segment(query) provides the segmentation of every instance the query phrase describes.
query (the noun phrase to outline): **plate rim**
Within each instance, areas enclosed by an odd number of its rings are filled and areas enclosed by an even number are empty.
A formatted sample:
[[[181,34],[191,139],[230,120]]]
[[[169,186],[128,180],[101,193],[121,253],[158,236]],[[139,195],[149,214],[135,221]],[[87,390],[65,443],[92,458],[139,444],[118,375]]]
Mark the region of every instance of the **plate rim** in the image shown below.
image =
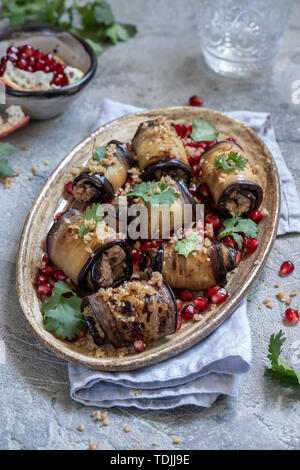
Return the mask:
[[[66,348],[63,342],[64,350],[59,349],[54,343],[56,339],[51,340],[40,330],[47,331],[42,328],[36,328],[33,321],[33,306],[28,305],[22,287],[22,274],[24,267],[23,258],[27,243],[30,242],[30,226],[36,210],[42,201],[47,189],[73,157],[85,144],[111,126],[117,121],[121,123],[135,116],[140,117],[152,115],[162,115],[166,112],[179,111],[191,112],[191,108],[187,106],[174,106],[157,108],[131,113],[108,122],[98,127],[83,138],[66,154],[47,178],[35,199],[25,220],[20,239],[17,258],[16,275],[16,282],[19,301],[22,311],[33,332],[42,344],[59,357],[65,360],[94,370],[117,371],[133,370],[159,363],[177,355],[198,343],[208,336],[230,316],[238,305],[246,295],[264,267],[276,238],[280,215],[281,195],[279,173],[274,159],[271,152],[259,136],[245,124],[233,117],[220,111],[202,107],[198,110],[204,111],[235,121],[240,127],[244,127],[261,145],[265,154],[269,156],[274,178],[275,188],[274,221],[266,248],[260,258],[260,262],[250,274],[250,278],[227,309],[221,310],[217,317],[213,319],[199,331],[191,332],[191,336],[183,338],[179,343],[170,344],[166,351],[153,353],[150,357],[135,356],[133,365],[132,355],[128,355],[127,361],[120,365],[110,364],[107,358],[104,363],[102,358],[93,358],[71,349]]]

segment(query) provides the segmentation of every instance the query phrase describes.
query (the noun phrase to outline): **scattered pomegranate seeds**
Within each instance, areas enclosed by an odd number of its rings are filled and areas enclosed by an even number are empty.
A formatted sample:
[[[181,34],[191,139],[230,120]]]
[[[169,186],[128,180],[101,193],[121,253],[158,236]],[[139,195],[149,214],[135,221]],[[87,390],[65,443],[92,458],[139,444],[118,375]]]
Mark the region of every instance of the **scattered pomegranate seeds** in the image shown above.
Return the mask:
[[[53,275],[52,274],[54,271],[54,267],[50,266],[46,266],[46,267],[39,269],[39,273],[47,276]]]
[[[37,291],[39,295],[43,295],[48,297],[51,296],[53,285],[52,285],[49,283],[44,283],[46,284],[41,284],[37,286]]]
[[[220,287],[221,286],[216,285],[214,286],[213,286],[205,290],[204,293],[205,297],[208,297],[210,301],[212,295],[216,293]]]
[[[143,340],[135,340],[133,344],[133,346],[136,352],[140,352],[139,353],[143,351],[144,350],[146,345],[145,344]]]
[[[208,299],[202,296],[197,296],[193,301],[195,305],[200,312],[202,312],[206,310],[208,306]]]
[[[192,182],[188,188],[189,191],[192,196],[196,196],[197,191],[197,187],[196,184],[193,183]]]
[[[181,310],[181,316],[183,320],[188,320],[192,319],[195,314],[199,313],[199,311],[197,307],[191,304],[187,304],[189,305],[185,305]]]
[[[175,124],[175,128],[177,133],[179,137],[184,138],[186,135],[188,130],[186,126],[182,124]]]
[[[228,295],[228,293],[226,289],[216,285],[217,286],[212,286],[212,287],[206,290],[204,294],[208,297],[212,304],[219,304],[223,302],[227,299]]]
[[[152,248],[152,241],[150,240],[143,240],[142,242],[141,240],[140,249],[141,251],[146,250],[150,248]]]
[[[58,270],[54,271],[51,275],[52,279],[56,282],[58,281],[62,281],[66,279],[67,278],[64,272],[60,270]]]
[[[290,261],[286,261],[282,263],[280,269],[280,275],[282,276],[286,276],[290,274],[294,271],[294,264]]]
[[[51,54],[43,54],[39,49],[34,49],[30,44],[18,47],[12,46],[7,49],[6,53],[7,55],[1,58],[0,74],[3,75],[5,71],[7,61],[11,61],[17,68],[33,73],[37,71],[42,71],[46,73],[53,72],[53,79],[50,83],[60,87],[67,86],[69,83],[68,77],[65,73],[65,65],[55,60]]]
[[[258,223],[263,217],[263,216],[262,212],[261,212],[257,210],[253,210],[249,212],[248,217],[254,221],[256,223]]]
[[[50,262],[50,261],[46,253],[44,255],[43,253],[42,261],[46,263],[47,264],[51,263]]]
[[[202,106],[204,102],[203,99],[196,95],[194,95],[189,98],[189,105],[192,106]]]
[[[57,221],[58,219],[64,212],[60,212],[56,214],[54,218],[54,221]]]
[[[177,326],[176,331],[179,331],[181,329],[183,321],[181,315],[178,315],[177,320]]]
[[[236,251],[236,264],[239,265],[239,263],[240,263],[242,259],[242,255],[241,251],[237,250]]]
[[[141,253],[140,250],[132,249],[131,253],[132,257],[132,261],[135,262],[139,262],[141,257]]]
[[[71,181],[67,183],[66,183],[64,188],[67,193],[71,195],[72,195],[72,181]]]
[[[183,305],[183,301],[180,299],[176,299],[177,310],[179,313]]]
[[[210,196],[210,192],[208,186],[204,183],[202,183],[198,186],[197,193],[199,196],[200,197],[204,199],[208,199]]]
[[[245,243],[244,241],[245,248],[248,253],[252,253],[257,249],[258,245],[258,240],[255,238],[245,238]]]
[[[187,158],[190,166],[192,166],[194,164],[194,160],[192,156],[188,155]]]
[[[192,171],[193,177],[197,178],[198,177],[201,175],[202,171],[201,172],[201,168],[198,164],[194,164],[193,166],[192,164]]]
[[[223,238],[222,237],[222,241],[223,243],[231,245],[234,248],[236,248],[236,244],[231,236],[227,236]]]
[[[225,139],[227,140],[225,141],[236,143],[236,139],[232,138],[233,137],[229,137]]]
[[[205,218],[205,223],[208,224],[208,223],[213,225],[214,232],[220,229],[222,225],[222,222],[219,216],[215,214],[207,214]]]
[[[189,290],[182,290],[181,292],[180,290],[179,296],[182,301],[188,301],[193,299],[193,295],[191,291]]]
[[[288,321],[293,324],[294,324],[298,323],[299,319],[299,315],[298,311],[292,308],[288,308],[285,312],[285,316],[287,320]]]
[[[41,274],[40,274],[36,277],[36,281],[35,282],[37,286],[39,285],[48,283],[49,279],[48,276]]]

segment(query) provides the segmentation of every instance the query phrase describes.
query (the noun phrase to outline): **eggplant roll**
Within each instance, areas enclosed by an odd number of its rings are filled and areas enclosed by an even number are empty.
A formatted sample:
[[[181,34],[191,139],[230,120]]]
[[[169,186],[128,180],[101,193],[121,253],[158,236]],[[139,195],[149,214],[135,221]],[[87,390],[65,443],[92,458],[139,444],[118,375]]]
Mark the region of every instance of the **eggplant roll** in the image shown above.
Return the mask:
[[[145,250],[142,254],[140,265],[141,272],[147,270],[161,272],[163,278],[171,287],[180,289],[201,290],[208,288],[214,285],[224,286],[226,283],[226,277],[227,273],[236,267],[236,253],[234,248],[229,245],[222,244],[215,240],[206,239],[204,246],[198,250],[192,252],[186,257],[178,253],[174,249],[174,243],[166,245],[162,244],[158,249],[156,254],[150,250]]]
[[[128,173],[128,169],[135,163],[132,155],[128,149],[127,145],[115,140],[111,140],[106,147],[107,152],[105,157],[98,162],[92,158],[77,176],[73,179],[72,189],[73,197],[80,202],[106,202],[112,199],[116,191],[123,186],[127,179]]]
[[[101,338],[106,336],[115,348],[118,348],[130,345],[137,339],[141,339],[146,343],[152,340],[175,333],[177,325],[177,307],[175,298],[171,289],[167,284],[163,282],[159,273],[153,273],[152,280],[148,281],[137,279],[126,282],[121,286],[109,289],[101,289],[96,293],[85,298],[82,304],[82,312],[87,321],[93,324],[98,323],[98,333],[93,332],[92,336],[101,342]],[[99,325],[102,333],[99,335]],[[100,335],[100,340],[96,337]]]
[[[142,173],[141,177],[144,181],[156,179],[159,179],[163,176],[169,176],[176,180],[182,179],[188,184],[192,178],[192,174],[183,143],[178,136],[173,124],[169,124],[165,118],[161,117],[154,120],[144,122],[140,124],[132,141],[132,148],[136,155],[137,163]]]
[[[244,152],[240,146],[233,142],[223,141],[215,144],[203,153],[199,162],[202,169],[202,174],[201,179],[208,187],[215,206],[221,214],[227,217],[235,217],[247,215],[250,211],[259,207],[262,201],[263,195],[263,190],[259,183],[257,175],[254,172]],[[227,171],[222,168],[217,169],[215,165],[215,161],[220,155],[225,154],[226,158],[232,151],[243,156],[247,163],[246,167],[242,170],[235,169]]]
[[[191,222],[195,220],[196,214],[196,201],[188,190],[183,180],[177,182],[169,178],[164,178],[159,182],[167,181],[169,187],[173,189],[178,195],[177,199],[169,206],[164,204],[160,206],[147,204],[139,197],[138,204],[144,205],[147,209],[147,214],[145,214],[147,218],[144,223],[144,214],[141,215],[141,226],[145,228],[148,224],[148,232],[140,234],[142,239],[157,238],[155,239],[169,238],[169,234],[184,226],[185,205],[190,205],[191,209],[190,215],[191,217]],[[134,197],[130,199],[136,200]]]
[[[133,267],[130,249],[124,240],[118,238],[114,230],[105,226],[105,224],[98,224],[96,230],[90,233],[84,238],[78,237],[78,229],[83,220],[83,215],[78,210],[70,209],[59,217],[53,225],[48,233],[46,241],[46,249],[49,259],[60,269],[76,284],[80,287],[95,291],[102,287],[116,286],[126,280],[130,279]]]

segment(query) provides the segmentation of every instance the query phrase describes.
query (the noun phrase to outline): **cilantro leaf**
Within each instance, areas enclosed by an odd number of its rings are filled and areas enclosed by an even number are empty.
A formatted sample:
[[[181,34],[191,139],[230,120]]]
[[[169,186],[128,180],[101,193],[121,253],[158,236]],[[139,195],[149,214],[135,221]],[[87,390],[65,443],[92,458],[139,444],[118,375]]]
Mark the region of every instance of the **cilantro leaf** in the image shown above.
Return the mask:
[[[114,21],[114,16],[112,12],[109,4],[104,0],[99,0],[95,3],[94,10],[94,16],[96,21],[100,24],[102,23],[107,26],[111,25]]]
[[[99,56],[103,53],[104,49],[99,43],[87,37],[85,37],[85,39],[94,50],[97,56]]]
[[[7,159],[3,158],[0,158],[0,178],[5,177],[11,177],[15,175],[15,173],[14,171],[9,164]]]
[[[113,44],[115,44],[119,41],[125,41],[136,34],[137,30],[135,26],[134,25],[126,24],[115,23],[108,28],[107,29],[105,33],[107,38],[111,40]]]
[[[104,214],[100,203],[95,203],[91,206],[92,207],[88,206],[84,213],[83,220],[79,228],[78,235],[82,239],[86,234],[95,229],[97,225],[103,218]],[[85,222],[93,220],[94,220],[95,223],[93,227],[85,226]]]
[[[55,285],[52,291],[52,294],[48,301],[43,304],[41,309],[44,314],[44,318],[45,328],[59,338],[72,340],[83,331],[85,331],[86,327],[85,321],[81,311],[81,305],[82,301],[73,291],[68,284],[62,281],[58,281]],[[63,297],[64,293],[72,293],[71,297]]]
[[[281,359],[280,355],[282,351],[282,346],[286,339],[281,329],[276,335],[272,334],[270,339],[268,351],[269,352],[268,356],[267,356],[271,363],[271,368],[265,370],[265,375],[279,381],[281,385],[286,386],[300,386],[300,372],[292,368]]]
[[[199,141],[211,141],[215,140],[218,136],[218,132],[217,132],[216,128],[202,118],[196,118],[193,122],[192,126],[192,130],[191,137],[194,141],[198,142]]]
[[[173,188],[169,186],[167,182],[143,182],[135,185],[132,192],[126,194],[126,196],[130,196],[141,197],[147,205],[147,203],[159,206],[164,205],[171,206],[176,199],[177,201],[178,195]]]
[[[97,147],[96,147],[93,153],[93,157],[92,157],[94,161],[100,162],[106,155],[107,151],[105,147],[103,146],[99,146]]]
[[[199,244],[200,238],[197,234],[193,234],[182,240],[177,241],[174,250],[187,258],[190,253],[196,250]]]
[[[236,152],[231,152],[226,156],[225,152],[217,157],[214,162],[216,170],[217,169],[223,169],[226,171],[230,171],[236,169],[241,170],[243,171],[247,165],[247,162],[245,158],[241,155],[240,155]]]
[[[16,148],[12,145],[8,143],[4,143],[0,142],[0,157],[7,156],[11,155],[12,154],[16,151]]]
[[[224,225],[224,229],[218,236],[218,240],[228,236],[232,236],[235,241],[240,249],[242,248],[242,236],[238,233],[240,232],[244,233],[246,237],[251,238],[256,238],[258,234],[258,226],[252,219],[246,218],[237,217],[235,218],[226,219],[223,223]]]

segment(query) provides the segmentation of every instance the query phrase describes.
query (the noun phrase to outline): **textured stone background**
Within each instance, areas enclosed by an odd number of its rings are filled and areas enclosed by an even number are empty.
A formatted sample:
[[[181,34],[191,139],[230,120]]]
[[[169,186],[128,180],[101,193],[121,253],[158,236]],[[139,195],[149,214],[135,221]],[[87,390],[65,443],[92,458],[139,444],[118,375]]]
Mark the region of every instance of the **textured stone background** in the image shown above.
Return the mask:
[[[91,439],[98,441],[101,449],[133,449],[138,443],[132,438],[139,436],[142,449],[149,449],[155,439],[161,449],[174,448],[172,436],[181,436],[181,449],[294,449],[300,447],[299,424],[299,390],[285,389],[263,377],[269,336],[282,327],[288,338],[284,356],[291,361],[291,345],[299,336],[300,326],[289,327],[283,323],[284,308],[275,299],[272,311],[261,305],[266,296],[275,297],[278,267],[284,259],[289,258],[295,262],[296,268],[293,276],[280,280],[281,287],[288,292],[299,287],[300,271],[299,236],[291,235],[278,238],[264,271],[250,293],[253,299],[248,308],[253,340],[253,364],[249,373],[244,376],[238,400],[221,397],[210,409],[187,407],[170,411],[148,412],[115,408],[109,412],[110,425],[106,427],[92,423],[89,410],[70,400],[66,364],[51,354],[38,343],[24,320],[18,301],[15,285],[15,266],[19,238],[26,215],[45,178],[55,167],[67,151],[88,133],[97,115],[101,101],[105,97],[146,107],[154,107],[186,104],[189,95],[198,94],[205,98],[205,106],[219,110],[244,109],[271,112],[279,144],[299,186],[300,180],[300,145],[299,106],[291,103],[291,82],[300,78],[300,4],[296,2],[292,23],[274,68],[256,81],[242,83],[218,77],[208,70],[204,63],[196,33],[195,14],[195,2],[191,0],[132,0],[125,5],[123,0],[112,0],[111,4],[118,19],[138,24],[139,34],[128,42],[108,49],[100,58],[97,75],[92,85],[78,100],[66,114],[49,121],[32,123],[9,139],[15,146],[29,145],[29,151],[19,151],[11,157],[14,168],[20,170],[21,174],[9,190],[0,189],[0,240],[1,246],[0,295],[0,339],[5,341],[7,358],[5,366],[0,364],[0,449],[86,449]],[[36,163],[39,169],[33,181],[28,180],[31,168]],[[126,434],[122,431],[124,424],[129,424],[133,432]],[[82,422],[85,426],[85,433],[79,433],[75,428]],[[51,161],[49,166],[42,165],[45,160]],[[292,303],[299,307],[298,297]]]

